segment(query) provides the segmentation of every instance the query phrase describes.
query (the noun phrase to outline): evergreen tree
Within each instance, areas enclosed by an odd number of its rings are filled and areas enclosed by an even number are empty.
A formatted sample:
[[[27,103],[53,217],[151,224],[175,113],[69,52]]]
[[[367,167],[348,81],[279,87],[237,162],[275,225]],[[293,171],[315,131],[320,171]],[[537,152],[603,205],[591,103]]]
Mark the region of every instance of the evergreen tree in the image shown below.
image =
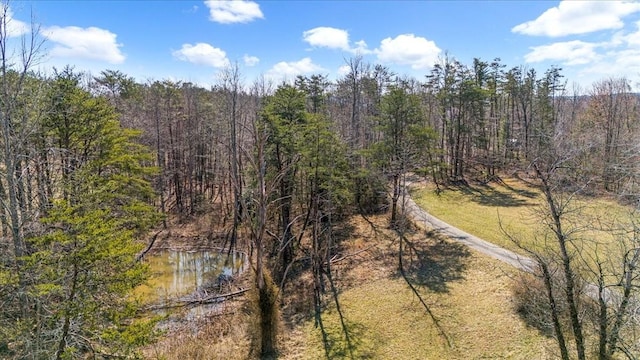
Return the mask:
[[[7,306],[0,327],[13,327],[14,332],[1,332],[9,335],[8,343],[18,357],[29,354],[39,358],[83,358],[87,356],[131,356],[138,346],[151,338],[153,325],[150,321],[136,320],[136,302],[131,293],[132,289],[144,282],[148,276],[146,266],[135,259],[142,246],[136,240],[160,219],[150,202],[154,196],[149,180],[156,170],[145,166],[153,159],[147,149],[134,141],[138,133],[120,127],[118,115],[105,99],[95,97],[78,86],[80,77],[67,68],[52,81],[49,97],[50,109],[42,127],[46,143],[54,156],[50,161],[58,166],[51,175],[58,185],[53,192],[54,197],[38,228],[25,239],[28,251],[22,258],[25,266],[19,269],[29,307],[23,307],[21,314],[9,310],[21,308],[15,302],[22,299],[8,295],[2,299]],[[6,287],[16,283],[11,277],[0,276],[0,281]]]
[[[424,152],[428,152],[430,148],[424,147],[428,143],[419,144],[430,139],[432,132],[428,131],[429,127],[425,127],[423,117],[418,96],[409,92],[407,84],[402,82],[390,87],[388,93],[382,98],[382,114],[380,122],[380,129],[384,136],[382,140],[376,146],[375,155],[379,162],[378,164],[391,181],[392,191],[391,216],[391,226],[395,226],[398,219],[398,203],[404,187],[403,177],[406,172],[414,170],[425,164],[419,164],[418,160]]]
[[[278,190],[276,194],[278,201],[279,244],[277,250],[280,260],[278,269],[275,273],[277,281],[283,280],[286,269],[294,258],[294,242],[295,236],[293,232],[295,179],[298,171],[300,156],[300,145],[301,135],[308,121],[308,115],[305,104],[305,93],[289,85],[282,85],[276,90],[275,94],[267,99],[262,115],[269,132],[269,137],[267,161],[270,177],[277,178]]]

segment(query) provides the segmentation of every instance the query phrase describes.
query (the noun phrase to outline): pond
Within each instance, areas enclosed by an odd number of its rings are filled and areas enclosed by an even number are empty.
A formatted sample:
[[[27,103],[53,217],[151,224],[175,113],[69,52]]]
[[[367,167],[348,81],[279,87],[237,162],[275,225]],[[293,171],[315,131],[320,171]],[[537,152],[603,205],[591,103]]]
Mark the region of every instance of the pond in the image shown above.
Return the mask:
[[[220,275],[231,276],[237,274],[242,271],[245,256],[241,253],[233,252],[229,255],[225,252],[214,250],[186,251],[169,250],[163,250],[152,254],[148,254],[144,261],[150,265],[151,277],[147,284],[137,288],[135,294],[145,303],[165,301],[190,294],[202,288],[216,283]]]

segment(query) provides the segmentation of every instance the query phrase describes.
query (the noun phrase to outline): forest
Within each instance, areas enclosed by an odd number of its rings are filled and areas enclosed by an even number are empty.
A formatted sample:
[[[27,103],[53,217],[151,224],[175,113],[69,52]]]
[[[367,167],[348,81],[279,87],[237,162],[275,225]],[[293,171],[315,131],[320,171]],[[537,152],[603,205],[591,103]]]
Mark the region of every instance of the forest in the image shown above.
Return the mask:
[[[339,289],[331,266],[344,255],[337,234],[352,217],[384,216],[386,229],[397,235],[400,272],[412,244],[402,241],[410,229],[405,212],[407,175],[417,176],[441,191],[449,187],[500,182],[507,174],[518,174],[537,186],[542,195],[551,236],[543,247],[512,239],[536,264],[542,308],[560,358],[639,358],[637,306],[638,218],[633,210],[623,234],[624,255],[617,261],[583,260],[591,253],[573,242],[569,203],[576,197],[612,199],[631,210],[638,207],[640,164],[640,99],[626,78],[605,78],[584,89],[572,84],[557,66],[542,72],[523,66],[510,67],[499,59],[462,61],[446,53],[423,78],[409,78],[356,56],[345,60],[349,73],[334,80],[320,73],[274,84],[263,78],[246,81],[237,63],[223,70],[216,85],[206,89],[190,82],[165,80],[141,82],[118,70],[105,70],[96,75],[77,72],[72,65],[45,75],[34,70],[42,49],[36,37],[28,38],[18,53],[8,48],[6,23],[0,15],[0,359],[135,358],[160,336],[157,317],[141,316],[141,306],[131,293],[151,276],[141,256],[151,249],[156,234],[203,217],[211,221],[204,235],[228,251],[245,251],[249,263],[244,278],[254,331],[249,355],[256,358],[278,357],[280,337],[288,330],[280,325],[282,299],[297,293],[293,279],[307,276],[309,315],[321,327],[325,308],[339,306]]]

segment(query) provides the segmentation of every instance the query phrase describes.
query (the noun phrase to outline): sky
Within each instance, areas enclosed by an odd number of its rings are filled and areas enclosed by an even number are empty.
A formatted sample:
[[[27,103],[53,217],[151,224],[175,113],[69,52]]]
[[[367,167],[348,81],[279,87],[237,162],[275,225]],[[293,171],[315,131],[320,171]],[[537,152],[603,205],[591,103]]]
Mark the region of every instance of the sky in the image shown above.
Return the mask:
[[[298,75],[323,74],[334,80],[345,74],[347,61],[359,55],[367,63],[385,65],[395,73],[423,80],[433,66],[447,55],[471,66],[475,57],[488,62],[499,57],[508,68],[523,66],[543,72],[552,66],[560,67],[566,79],[588,89],[595,81],[611,77],[626,77],[636,89],[640,88],[640,2],[628,1],[399,1],[365,0],[213,1],[14,1],[10,2],[8,34],[15,41],[33,25],[39,26],[39,36],[44,40],[43,57],[39,66],[46,70],[71,65],[78,71],[88,71],[95,75],[106,69],[118,70],[142,82],[156,80],[188,81],[208,87],[218,82],[220,71],[233,63],[238,65],[245,84],[263,76],[276,82],[293,80]]]

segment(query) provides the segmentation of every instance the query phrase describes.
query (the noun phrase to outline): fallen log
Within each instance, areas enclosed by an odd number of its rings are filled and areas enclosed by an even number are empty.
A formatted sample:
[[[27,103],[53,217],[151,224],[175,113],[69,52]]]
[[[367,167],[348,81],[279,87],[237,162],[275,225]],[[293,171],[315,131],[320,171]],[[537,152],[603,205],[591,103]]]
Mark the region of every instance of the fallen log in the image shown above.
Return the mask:
[[[183,298],[179,299],[166,303],[161,304],[151,305],[146,308],[148,310],[159,310],[183,307],[203,305],[208,304],[219,303],[224,301],[241,295],[250,290],[246,288],[240,290],[224,294],[214,295],[198,298]]]

